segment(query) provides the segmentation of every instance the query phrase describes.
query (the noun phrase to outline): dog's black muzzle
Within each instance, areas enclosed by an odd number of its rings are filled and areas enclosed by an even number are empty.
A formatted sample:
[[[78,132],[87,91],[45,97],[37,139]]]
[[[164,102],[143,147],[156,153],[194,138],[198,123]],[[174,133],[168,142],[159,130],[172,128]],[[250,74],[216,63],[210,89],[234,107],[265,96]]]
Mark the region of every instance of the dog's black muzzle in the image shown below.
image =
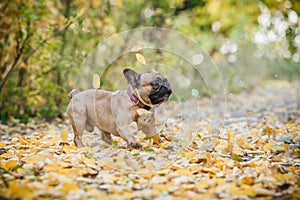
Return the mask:
[[[158,89],[151,92],[149,97],[153,105],[163,103],[161,102],[167,101],[172,93],[172,90],[170,85],[166,80],[165,82],[161,82],[163,83],[158,87]]]

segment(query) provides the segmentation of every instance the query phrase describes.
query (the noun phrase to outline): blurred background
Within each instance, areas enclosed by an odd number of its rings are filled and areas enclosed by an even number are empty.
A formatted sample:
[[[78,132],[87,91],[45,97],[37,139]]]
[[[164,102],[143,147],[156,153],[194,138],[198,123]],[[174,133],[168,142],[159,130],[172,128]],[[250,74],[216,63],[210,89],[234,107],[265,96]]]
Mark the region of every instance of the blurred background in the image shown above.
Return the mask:
[[[120,32],[136,28],[149,27],[159,27],[173,29],[192,38],[207,51],[221,71],[225,84],[228,93],[238,93],[242,91],[249,90],[268,80],[284,80],[290,82],[299,80],[300,72],[300,0],[272,0],[260,1],[238,0],[164,0],[160,1],[148,0],[32,0],[1,0],[0,5],[0,117],[1,123],[6,123],[13,119],[26,123],[32,118],[50,120],[58,117],[63,118],[68,100],[68,92],[73,88],[76,75],[81,64],[91,51],[100,43]],[[122,59],[117,63],[122,66]],[[111,90],[116,86],[111,85]]]

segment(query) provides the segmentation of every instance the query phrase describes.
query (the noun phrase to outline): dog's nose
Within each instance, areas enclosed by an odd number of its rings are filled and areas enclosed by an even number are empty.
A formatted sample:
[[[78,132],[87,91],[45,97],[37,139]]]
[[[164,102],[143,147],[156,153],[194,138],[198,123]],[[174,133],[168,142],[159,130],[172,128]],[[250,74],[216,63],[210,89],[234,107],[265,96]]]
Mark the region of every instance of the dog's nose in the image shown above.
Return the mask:
[[[170,96],[172,92],[172,89],[169,83],[168,82],[164,82],[163,86],[167,89],[167,94]]]

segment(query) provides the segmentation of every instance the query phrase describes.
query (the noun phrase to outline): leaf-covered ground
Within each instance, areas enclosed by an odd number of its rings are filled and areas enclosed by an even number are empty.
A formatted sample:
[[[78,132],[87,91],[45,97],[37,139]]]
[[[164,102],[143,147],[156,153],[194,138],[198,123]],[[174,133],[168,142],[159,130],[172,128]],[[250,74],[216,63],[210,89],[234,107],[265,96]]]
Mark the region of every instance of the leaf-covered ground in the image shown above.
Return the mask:
[[[143,145],[143,150],[130,149],[120,138],[116,138],[112,146],[107,145],[98,139],[97,133],[85,133],[84,140],[88,147],[77,149],[72,142],[72,131],[68,121],[57,121],[50,123],[28,124],[12,123],[8,126],[0,124],[1,131],[0,154],[0,199],[251,199],[255,198],[266,199],[300,199],[300,118],[297,106],[297,84],[291,84],[287,82],[270,82],[251,91],[228,95],[227,103],[228,109],[224,126],[216,127],[210,127],[210,116],[205,117],[200,121],[168,119],[162,132],[165,141],[159,145],[153,145],[152,139],[147,139],[141,133],[136,136]],[[209,99],[203,98],[199,103],[204,109],[209,106]]]

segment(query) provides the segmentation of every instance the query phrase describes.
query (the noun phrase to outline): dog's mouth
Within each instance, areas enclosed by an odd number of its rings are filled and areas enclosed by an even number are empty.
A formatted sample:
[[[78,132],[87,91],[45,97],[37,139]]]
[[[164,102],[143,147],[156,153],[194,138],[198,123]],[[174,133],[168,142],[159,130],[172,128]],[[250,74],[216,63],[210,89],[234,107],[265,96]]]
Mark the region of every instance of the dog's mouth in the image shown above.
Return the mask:
[[[151,92],[149,96],[150,99],[152,104],[154,105],[159,104],[165,101],[167,101],[172,93],[172,90],[168,82],[163,82],[159,87],[158,89]]]

